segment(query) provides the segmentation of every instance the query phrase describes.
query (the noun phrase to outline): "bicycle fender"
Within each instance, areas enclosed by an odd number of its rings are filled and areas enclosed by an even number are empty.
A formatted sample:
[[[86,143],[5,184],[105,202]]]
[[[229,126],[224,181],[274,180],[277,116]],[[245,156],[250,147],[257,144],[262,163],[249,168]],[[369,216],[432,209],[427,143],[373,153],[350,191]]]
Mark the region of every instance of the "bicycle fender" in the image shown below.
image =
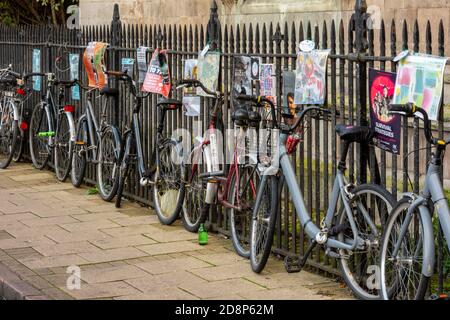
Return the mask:
[[[69,123],[70,139],[72,142],[76,142],[76,131],[75,124],[73,116],[74,115],[70,112],[65,112],[66,115],[68,119]]]

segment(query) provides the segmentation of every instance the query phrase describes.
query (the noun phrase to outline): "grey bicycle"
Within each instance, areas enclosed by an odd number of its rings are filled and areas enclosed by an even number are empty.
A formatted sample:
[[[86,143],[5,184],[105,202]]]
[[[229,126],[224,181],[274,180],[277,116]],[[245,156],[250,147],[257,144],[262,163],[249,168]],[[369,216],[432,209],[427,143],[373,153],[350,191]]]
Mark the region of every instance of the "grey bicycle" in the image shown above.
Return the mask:
[[[391,105],[390,114],[400,114],[410,117],[423,118],[425,136],[428,142],[436,149],[429,163],[424,188],[419,194],[407,193],[393,210],[388,221],[383,239],[381,253],[381,289],[383,299],[400,300],[421,300],[425,297],[431,277],[434,271],[435,257],[435,236],[433,226],[433,214],[435,210],[450,251],[450,209],[444,191],[440,176],[446,146],[450,144],[450,138],[446,140],[437,139],[433,137],[426,111],[411,104],[404,105]]]
[[[370,144],[373,134],[369,127],[338,125],[335,130],[342,140],[341,156],[328,210],[319,227],[313,222],[304,202],[289,155],[294,149],[285,147],[307,115],[321,119],[326,118],[331,111],[317,107],[308,107],[302,111],[292,125],[283,123],[277,125],[279,131],[278,150],[273,156],[272,166],[268,167],[259,184],[256,202],[254,206],[251,230],[250,260],[253,271],[258,272],[262,271],[270,254],[278,211],[278,202],[281,196],[281,187],[285,181],[295,207],[301,225],[311,240],[304,256],[286,256],[285,266],[288,273],[301,272],[314,248],[318,245],[323,245],[326,249],[325,254],[338,260],[345,281],[358,298],[370,300],[380,299],[379,289],[372,280],[374,266],[379,266],[379,256],[380,242],[386,219],[396,202],[392,195],[385,189],[378,185],[368,184],[357,186],[346,181],[346,160],[350,145],[354,143]],[[258,104],[266,103],[275,111],[275,106],[269,98],[244,96],[238,98]]]

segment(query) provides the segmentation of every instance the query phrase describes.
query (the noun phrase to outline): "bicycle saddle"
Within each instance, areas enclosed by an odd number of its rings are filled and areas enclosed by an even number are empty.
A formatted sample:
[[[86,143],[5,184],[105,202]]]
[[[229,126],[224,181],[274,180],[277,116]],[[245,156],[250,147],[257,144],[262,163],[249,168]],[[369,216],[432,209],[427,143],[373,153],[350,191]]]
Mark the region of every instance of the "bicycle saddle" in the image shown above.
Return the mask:
[[[100,90],[100,94],[103,95],[105,95],[111,97],[118,97],[119,95],[119,90],[115,88],[105,87],[104,88]]]
[[[0,78],[0,83],[3,84],[15,85],[17,84],[17,80],[15,78],[11,77],[3,77],[5,78]]]
[[[260,113],[253,111],[249,111],[248,114],[249,122],[250,126],[255,127],[257,127],[262,120],[262,117]]]
[[[353,142],[358,143],[364,144],[370,142],[373,136],[373,132],[370,127],[362,126],[356,126],[336,125],[336,132],[342,140],[353,143]]]
[[[236,125],[241,126],[246,126],[249,119],[249,113],[246,109],[240,108],[236,110],[235,110],[232,115],[232,120]]]
[[[160,107],[166,110],[175,110],[182,106],[184,104],[180,101],[175,99],[162,99],[158,101],[157,106],[158,107]]]

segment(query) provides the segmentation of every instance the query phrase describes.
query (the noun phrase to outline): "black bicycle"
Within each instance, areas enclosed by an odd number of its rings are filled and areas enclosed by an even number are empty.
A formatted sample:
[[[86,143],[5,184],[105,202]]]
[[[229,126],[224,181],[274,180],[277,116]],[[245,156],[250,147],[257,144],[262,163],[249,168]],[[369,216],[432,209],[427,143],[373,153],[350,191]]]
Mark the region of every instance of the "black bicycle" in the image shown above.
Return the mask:
[[[119,185],[116,200],[116,208],[120,207],[126,182],[130,172],[130,165],[137,163],[137,169],[140,179],[140,185],[144,187],[153,186],[152,196],[154,208],[161,223],[168,225],[173,223],[178,217],[182,208],[185,193],[183,157],[183,151],[181,140],[172,139],[164,136],[164,125],[167,112],[177,110],[183,105],[181,101],[169,99],[162,99],[157,104],[160,113],[159,117],[155,147],[152,154],[150,167],[146,169],[141,138],[139,114],[142,106],[143,100],[149,96],[148,92],[145,94],[138,92],[135,82],[132,79],[126,72],[114,72],[108,71],[107,74],[127,84],[134,99],[132,118],[131,119],[123,134],[119,160],[120,165],[119,170]]]

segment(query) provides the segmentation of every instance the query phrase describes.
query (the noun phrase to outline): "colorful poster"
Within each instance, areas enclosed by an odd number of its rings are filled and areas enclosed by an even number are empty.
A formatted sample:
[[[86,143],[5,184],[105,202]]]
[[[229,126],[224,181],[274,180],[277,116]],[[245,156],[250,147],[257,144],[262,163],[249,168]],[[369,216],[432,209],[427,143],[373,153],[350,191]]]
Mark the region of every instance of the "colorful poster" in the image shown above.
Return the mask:
[[[171,90],[171,86],[169,66],[167,60],[167,54],[166,50],[156,49],[153,54],[150,62],[144,82],[143,87],[143,92],[149,92],[153,93],[160,94],[166,98],[168,98]]]
[[[325,103],[326,85],[326,78],[327,60],[331,50],[314,50],[310,52],[299,52],[297,60],[297,64],[295,88],[295,104],[300,105],[309,104],[320,105]]]
[[[401,117],[398,115],[388,115],[389,107],[393,98],[395,90],[396,74],[373,69],[369,69],[369,79],[371,110],[371,125],[374,135],[375,144],[381,149],[399,155],[400,149]]]
[[[134,66],[135,60],[131,58],[122,58],[121,64],[122,66],[122,72],[126,72],[129,76],[133,77],[134,71]]]
[[[140,46],[137,50],[137,63],[139,74],[139,78],[138,83],[143,83],[145,79],[148,67],[147,65],[147,61],[146,54],[147,56],[148,47]]]
[[[296,76],[295,72],[291,71],[284,71],[282,75],[283,83],[283,113],[285,114],[289,114],[293,116],[295,116],[297,112],[296,108],[295,99],[295,82]]]
[[[88,77],[89,85],[91,87],[98,88],[102,88],[106,85],[107,81],[107,77],[105,71],[106,70],[104,57],[108,44],[100,42],[89,42],[83,57],[84,63]]]
[[[32,65],[32,69],[33,73],[40,73],[41,71],[41,66],[40,49],[33,49]],[[37,91],[41,91],[41,77],[36,77],[38,76],[34,77],[33,78],[33,90]]]
[[[184,75],[184,79],[192,79],[197,80],[198,78],[198,60],[196,59],[187,59],[186,61],[185,59]],[[192,87],[193,88],[186,88],[184,89],[184,93],[188,95],[195,95],[196,93],[196,89]]]
[[[70,79],[73,80],[79,80],[79,54],[69,54],[70,72]],[[78,84],[77,84],[71,88],[71,93],[73,101],[74,100],[80,100],[80,89]]]
[[[204,56],[201,52],[199,55],[198,64],[198,76],[199,80],[203,83],[208,90],[216,92],[218,88],[218,82],[220,70],[220,64],[221,56],[220,52],[207,52]],[[197,88],[197,94],[201,96],[208,96],[201,88]]]
[[[269,97],[275,100],[276,94],[276,84],[275,69],[275,65],[273,64],[261,64],[260,67],[260,95],[263,96]]]
[[[399,62],[398,76],[395,88],[394,104],[400,104],[413,103],[427,111],[430,120],[437,120],[441,103],[443,88],[445,66],[448,58],[421,54],[410,54]]]

